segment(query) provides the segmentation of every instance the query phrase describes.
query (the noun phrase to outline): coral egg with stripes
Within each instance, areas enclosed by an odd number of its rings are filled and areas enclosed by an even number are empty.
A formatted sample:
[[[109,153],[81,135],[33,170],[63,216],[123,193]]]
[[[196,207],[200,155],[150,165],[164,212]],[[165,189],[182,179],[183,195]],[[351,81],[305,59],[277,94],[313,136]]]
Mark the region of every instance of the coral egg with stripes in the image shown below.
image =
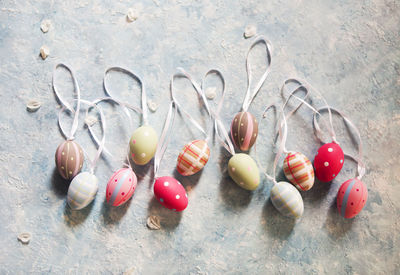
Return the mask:
[[[315,173],[316,177],[322,182],[328,182],[333,180],[338,174],[341,170],[343,166],[344,160],[344,155],[343,151],[340,146],[336,143],[327,143],[320,147],[314,159],[314,163]]]
[[[237,148],[238,148],[242,151],[248,151],[252,147],[256,140],[258,135],[258,123],[254,116],[249,112],[239,112],[234,118],[231,124],[231,136],[232,140]]]
[[[59,173],[64,179],[71,180],[81,171],[84,159],[84,156],[81,147],[75,142],[71,140],[67,140],[62,142],[58,147],[56,151],[55,158],[56,166]]]
[[[204,140],[195,140],[185,145],[179,154],[177,161],[177,170],[181,175],[185,176],[189,176],[194,174],[201,170],[205,166],[208,161],[210,154],[210,150],[206,141]]]
[[[132,196],[134,192],[137,185],[137,178],[135,174],[131,168],[121,168],[114,173],[109,180],[107,184],[106,193],[106,199],[108,204],[115,206],[119,206],[127,202]]]
[[[179,181],[172,177],[164,176],[165,177],[160,177],[156,179],[153,188],[154,194],[157,200],[165,207],[172,210],[177,212],[182,211],[187,207],[188,203],[188,199],[187,194],[184,188]]]
[[[298,152],[289,152],[283,162],[283,167],[284,173],[286,177],[295,187],[301,191],[306,191],[312,188],[314,181],[314,170],[310,160],[304,155]]]
[[[342,184],[338,192],[337,199],[337,207],[339,212],[343,217],[348,218],[352,218],[358,214],[362,210],[366,203],[368,196],[368,190],[365,184],[360,180],[356,178],[347,181]]]

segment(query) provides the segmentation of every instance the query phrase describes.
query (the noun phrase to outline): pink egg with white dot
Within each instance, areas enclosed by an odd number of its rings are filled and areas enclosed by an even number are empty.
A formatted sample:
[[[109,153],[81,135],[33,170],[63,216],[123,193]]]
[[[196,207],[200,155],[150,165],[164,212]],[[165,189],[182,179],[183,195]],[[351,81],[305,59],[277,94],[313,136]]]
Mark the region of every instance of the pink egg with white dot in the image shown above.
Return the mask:
[[[314,159],[314,163],[315,175],[321,182],[329,182],[333,180],[337,176],[341,170],[343,166],[344,160],[344,155],[343,151],[340,146],[336,143],[327,143],[320,147]]]
[[[355,178],[347,181],[342,184],[338,192],[337,199],[337,207],[339,212],[343,217],[348,218],[353,218],[362,210],[366,203],[368,196],[368,190],[365,184],[360,180]]]
[[[167,176],[157,178],[154,184],[153,191],[154,189],[154,194],[157,200],[165,207],[172,210],[177,212],[182,211],[187,207],[188,203],[188,199],[187,194],[184,188],[180,182],[174,178]]]
[[[137,185],[137,178],[135,174],[131,168],[121,168],[114,173],[109,180],[107,184],[106,193],[106,199],[108,203],[114,206],[119,206],[127,202],[132,196],[134,192]]]

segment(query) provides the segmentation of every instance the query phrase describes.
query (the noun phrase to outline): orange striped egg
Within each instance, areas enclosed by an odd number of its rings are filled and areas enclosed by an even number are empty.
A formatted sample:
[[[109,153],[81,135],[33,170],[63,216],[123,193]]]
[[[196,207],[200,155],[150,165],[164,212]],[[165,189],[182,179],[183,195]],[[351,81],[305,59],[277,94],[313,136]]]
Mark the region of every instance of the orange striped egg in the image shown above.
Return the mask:
[[[314,181],[314,170],[312,165],[309,159],[304,155],[298,152],[289,152],[284,160],[283,167],[284,173],[287,179],[298,189],[302,191],[306,191],[312,188]]]
[[[194,174],[201,170],[205,166],[208,161],[210,154],[210,150],[206,141],[204,140],[195,140],[185,145],[179,154],[177,161],[177,170],[181,175],[185,176],[189,176]]]
[[[63,178],[69,180],[73,179],[81,170],[82,168],[84,157],[81,147],[75,142],[71,140],[67,140],[62,142],[57,148],[55,156],[55,160],[58,171]]]

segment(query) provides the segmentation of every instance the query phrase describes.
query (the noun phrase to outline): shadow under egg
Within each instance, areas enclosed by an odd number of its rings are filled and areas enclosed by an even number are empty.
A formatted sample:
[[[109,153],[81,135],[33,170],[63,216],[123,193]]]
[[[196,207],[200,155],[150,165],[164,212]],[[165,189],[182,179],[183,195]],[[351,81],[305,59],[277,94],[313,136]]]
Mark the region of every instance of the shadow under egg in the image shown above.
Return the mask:
[[[287,240],[292,233],[297,220],[294,218],[287,217],[281,214],[274,206],[271,201],[269,196],[263,207],[262,212],[262,218],[265,222],[262,227],[270,236],[274,238],[278,238],[281,240]]]
[[[355,218],[347,219],[341,216],[337,209],[336,198],[335,199],[330,206],[327,213],[325,222],[323,226],[324,229],[333,240],[341,240],[339,239],[345,240],[345,238],[348,232],[352,232],[351,229],[353,224],[355,220]]]
[[[93,207],[97,196],[96,196],[91,203],[82,209],[78,210],[73,210],[69,207],[68,203],[65,203],[64,214],[63,212],[64,220],[65,224],[70,227],[73,228],[79,225],[84,222],[89,215],[92,210]]]
[[[68,190],[70,183],[70,181],[63,178],[62,177],[59,173],[56,167],[55,169],[54,167],[53,172],[51,178],[51,188],[56,195],[56,196],[60,198],[64,198],[67,196]]]
[[[176,229],[180,222],[184,211],[176,212],[166,208],[153,196],[150,202],[149,203],[147,211],[148,213],[148,217],[152,215],[159,217],[160,221],[161,229],[164,230],[172,232]]]
[[[104,199],[101,210],[101,215],[103,220],[103,224],[107,226],[108,225],[118,224],[123,217],[126,213],[130,205],[133,198],[134,198],[134,193],[131,198],[125,203],[119,206],[113,206],[108,203],[107,202],[106,198],[104,196]]]

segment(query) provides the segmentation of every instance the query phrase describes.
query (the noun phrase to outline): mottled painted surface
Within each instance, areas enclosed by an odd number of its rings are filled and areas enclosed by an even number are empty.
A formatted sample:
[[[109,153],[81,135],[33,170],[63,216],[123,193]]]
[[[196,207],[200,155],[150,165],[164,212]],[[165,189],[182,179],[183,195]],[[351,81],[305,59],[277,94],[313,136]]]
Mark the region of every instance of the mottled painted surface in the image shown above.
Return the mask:
[[[400,5],[398,1],[189,1],[144,1],[130,5],[124,1],[4,1],[0,5],[0,161],[1,188],[0,199],[0,274],[43,273],[121,273],[128,271],[137,274],[161,273],[166,270],[172,274],[210,274],[323,273],[338,274],[399,273],[400,170],[398,165],[400,126]],[[305,77],[322,92],[330,103],[350,116],[359,127],[363,136],[367,173],[363,180],[368,187],[369,199],[363,211],[353,220],[344,220],[337,212],[335,202],[339,184],[355,176],[355,165],[348,160],[332,184],[316,183],[313,189],[303,194],[305,212],[297,224],[279,214],[268,200],[271,182],[264,180],[253,194],[238,187],[229,177],[226,171],[228,156],[216,143],[211,148],[210,161],[202,172],[186,179],[174,171],[179,149],[188,141],[204,137],[178,118],[173,138],[159,173],[163,175],[173,175],[188,189],[189,205],[183,213],[175,213],[162,207],[152,196],[151,163],[143,168],[135,167],[139,183],[132,200],[119,208],[110,207],[105,202],[106,183],[112,172],[121,167],[132,131],[139,126],[139,118],[134,114],[134,125],[130,126],[121,109],[104,105],[108,123],[107,147],[115,157],[101,160],[96,171],[99,182],[99,192],[93,204],[82,212],[71,212],[66,205],[67,186],[55,171],[54,153],[62,138],[57,127],[58,108],[50,86],[52,70],[57,62],[65,61],[76,71],[83,98],[92,99],[103,96],[102,77],[107,66],[118,65],[130,68],[143,77],[150,98],[162,105],[148,120],[159,134],[167,109],[169,79],[177,66],[182,66],[198,80],[211,66],[221,69],[227,80],[227,96],[221,116],[227,128],[240,107],[246,89],[245,52],[250,43],[241,36],[247,24],[254,24],[274,45],[272,71],[250,111],[258,116],[265,105],[281,98],[278,89],[285,77],[296,75]],[[313,138],[310,125],[311,113],[303,107],[289,122],[288,149],[299,151],[312,159],[319,146]],[[110,73],[110,87],[133,104],[139,105],[138,88],[130,78]],[[272,119],[261,121],[257,149],[263,163],[272,162]],[[76,140],[94,156],[94,147],[82,122],[82,116]],[[346,153],[353,149],[342,122],[335,120],[339,140]],[[149,231],[145,225],[149,214],[160,216],[162,231]],[[25,104],[34,97],[44,103],[37,113],[27,113]],[[198,101],[189,92],[178,94],[182,103],[186,95],[187,108],[196,110]],[[65,72],[60,72],[60,89],[65,96],[71,88]],[[17,242],[17,234],[30,231],[33,237],[27,246]],[[139,19],[128,24],[125,18],[128,8],[137,8]],[[54,25],[46,35],[40,31],[40,22],[49,18]],[[49,46],[50,56],[44,61],[38,56],[41,45]],[[253,63],[262,66],[259,47],[252,56]],[[189,89],[189,84],[178,80],[177,87]],[[128,87],[135,87],[135,95],[129,92]],[[283,174],[279,168],[279,181]]]

